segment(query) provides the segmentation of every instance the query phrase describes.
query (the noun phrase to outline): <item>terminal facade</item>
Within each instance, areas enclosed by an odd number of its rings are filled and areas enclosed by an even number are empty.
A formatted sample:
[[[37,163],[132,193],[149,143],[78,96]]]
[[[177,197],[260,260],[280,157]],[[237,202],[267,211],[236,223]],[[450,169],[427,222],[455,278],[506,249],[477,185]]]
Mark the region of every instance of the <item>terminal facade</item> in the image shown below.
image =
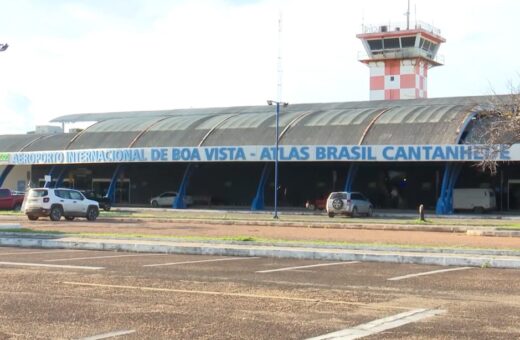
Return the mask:
[[[382,26],[366,29],[359,36],[368,54],[361,61],[370,67],[370,101],[334,103],[296,104],[281,108],[279,115],[279,178],[278,197],[280,207],[304,207],[306,202],[322,198],[334,191],[359,191],[368,196],[376,208],[415,209],[421,204],[441,214],[452,213],[452,194],[454,188],[491,188],[497,193],[497,209],[503,211],[520,209],[520,146],[515,145],[498,153],[499,171],[492,176],[474,165],[485,157],[479,145],[483,143],[478,130],[482,128],[479,113],[491,109],[496,97],[473,97],[427,98],[427,75],[430,67],[442,65],[436,54],[443,40],[439,31],[429,26],[417,23],[414,27]],[[273,206],[276,115],[271,106],[256,106],[68,115],[53,119],[55,123],[96,122],[84,130],[65,133],[14,135],[0,135],[0,186],[22,191],[29,186],[62,186],[94,191],[109,196],[115,204],[147,205],[150,198],[166,191],[175,191],[193,197],[195,206],[240,207],[261,210]]]

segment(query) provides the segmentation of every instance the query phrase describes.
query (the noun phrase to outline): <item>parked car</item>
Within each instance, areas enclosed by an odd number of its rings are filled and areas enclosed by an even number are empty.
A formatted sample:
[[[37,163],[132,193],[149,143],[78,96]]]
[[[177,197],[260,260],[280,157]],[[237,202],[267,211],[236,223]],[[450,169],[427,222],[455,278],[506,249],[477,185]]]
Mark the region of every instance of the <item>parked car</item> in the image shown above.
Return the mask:
[[[80,191],[63,188],[36,188],[29,190],[24,205],[24,212],[27,216],[29,220],[36,220],[40,217],[49,216],[52,221],[59,221],[63,215],[68,220],[72,220],[77,217],[84,217],[90,221],[95,221],[99,214],[99,205],[96,201],[87,199]]]
[[[345,215],[353,217],[358,215],[363,214],[367,216],[372,216],[373,212],[373,206],[369,200],[362,194],[358,192],[332,192],[329,196],[327,200],[327,204],[326,209],[329,217],[333,217],[336,215]]]
[[[0,189],[0,209],[5,209],[18,211],[21,209],[24,199],[24,193],[20,193],[15,191],[11,191],[10,189]]]
[[[97,201],[99,205],[99,208],[108,211],[111,209],[111,199],[98,193],[96,193],[90,190],[84,190],[86,191],[81,191],[86,198],[92,200]]]
[[[150,199],[150,203],[152,207],[156,207],[165,206],[171,207],[178,194],[177,192],[165,192],[161,194]],[[192,204],[193,204],[193,200],[191,196],[185,195],[184,198],[184,203],[188,206]]]
[[[325,210],[326,208],[327,198],[326,196],[324,197],[313,200],[306,201],[305,206],[307,209],[314,210]]]

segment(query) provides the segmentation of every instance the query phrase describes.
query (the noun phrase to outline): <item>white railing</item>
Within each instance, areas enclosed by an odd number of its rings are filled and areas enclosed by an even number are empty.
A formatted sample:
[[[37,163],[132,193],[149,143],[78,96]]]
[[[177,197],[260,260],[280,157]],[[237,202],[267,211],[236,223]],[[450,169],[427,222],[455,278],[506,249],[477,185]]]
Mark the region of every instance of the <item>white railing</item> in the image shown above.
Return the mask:
[[[369,56],[366,51],[357,51],[357,59],[361,61],[366,60],[372,59],[376,60],[381,59],[404,58],[408,58],[421,57],[431,60],[439,64],[444,64],[445,59],[443,55],[433,55],[425,50],[418,48],[413,47],[409,48],[387,49],[374,52]]]
[[[362,33],[374,33],[391,32],[398,31],[407,30],[407,24],[402,22],[397,23],[393,23],[389,22],[389,23],[378,25],[362,25]],[[439,36],[441,35],[441,31],[433,26],[424,22],[417,21],[419,22],[411,22],[408,29],[411,30],[421,29]]]

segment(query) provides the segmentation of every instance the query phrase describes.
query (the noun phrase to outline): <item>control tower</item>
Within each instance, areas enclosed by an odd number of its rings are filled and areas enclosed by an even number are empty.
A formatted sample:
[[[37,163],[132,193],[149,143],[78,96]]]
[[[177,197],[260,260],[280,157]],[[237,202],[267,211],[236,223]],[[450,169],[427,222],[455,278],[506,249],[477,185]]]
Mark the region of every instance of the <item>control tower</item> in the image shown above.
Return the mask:
[[[366,56],[360,58],[360,62],[366,63],[370,70],[370,100],[395,100],[404,99],[427,98],[427,83],[428,69],[432,67],[442,65],[444,61],[436,55],[441,43],[445,42],[444,38],[440,36],[440,30],[423,23],[415,23],[411,28],[409,24],[399,25],[363,26],[363,33],[357,35],[364,45]]]

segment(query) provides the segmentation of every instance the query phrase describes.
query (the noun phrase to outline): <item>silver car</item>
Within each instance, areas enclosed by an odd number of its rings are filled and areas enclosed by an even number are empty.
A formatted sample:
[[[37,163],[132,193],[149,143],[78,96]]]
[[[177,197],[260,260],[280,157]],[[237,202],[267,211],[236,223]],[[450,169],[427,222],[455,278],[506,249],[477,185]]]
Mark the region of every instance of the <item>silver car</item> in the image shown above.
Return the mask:
[[[163,192],[163,193],[157,196],[150,199],[150,203],[152,207],[157,207],[166,206],[171,207],[176,199],[178,194],[176,193],[178,192]],[[192,205],[193,204],[193,200],[191,196],[185,195],[184,198],[184,202],[186,206]]]
[[[372,216],[373,212],[373,206],[369,200],[362,194],[358,192],[332,192],[327,199],[326,208],[329,217],[333,217],[336,215],[345,215],[353,217],[361,215]]]

